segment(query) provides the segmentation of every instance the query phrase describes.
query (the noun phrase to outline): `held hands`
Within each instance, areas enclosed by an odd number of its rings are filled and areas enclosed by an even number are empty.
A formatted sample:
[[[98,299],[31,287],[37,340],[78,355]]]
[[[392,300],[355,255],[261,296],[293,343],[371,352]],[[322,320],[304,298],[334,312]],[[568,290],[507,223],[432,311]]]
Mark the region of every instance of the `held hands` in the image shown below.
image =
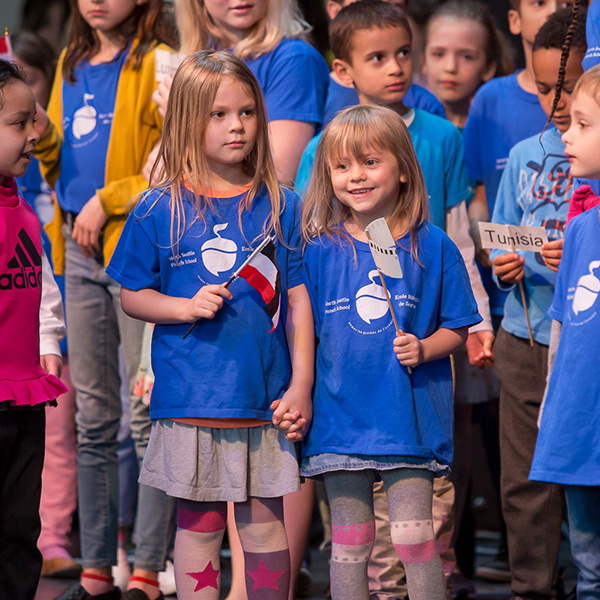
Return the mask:
[[[164,118],[166,111],[169,96],[174,76],[170,74],[166,76],[162,82],[160,82],[152,96],[152,100],[156,103],[160,115]]]
[[[483,370],[486,367],[492,367],[494,363],[494,355],[493,346],[495,339],[494,333],[488,329],[470,334],[467,339],[466,344],[469,361],[472,366],[476,366]]]
[[[106,221],[106,217],[98,196],[94,195],[83,207],[75,220],[72,234],[74,239],[79,245],[85,257],[90,258],[94,257],[100,249],[99,235]]]
[[[204,285],[193,297],[184,301],[182,319],[183,322],[194,322],[200,319],[213,319],[219,309],[221,309],[224,303],[224,298],[231,300],[233,297],[230,291],[224,285],[218,284]]]
[[[415,335],[406,333],[395,338],[393,342],[394,348],[397,358],[402,365],[414,367],[417,366],[423,362],[423,349],[421,341]]]
[[[514,253],[503,253],[495,258],[493,261],[494,272],[499,279],[505,283],[513,285],[522,279],[524,275],[524,265],[525,259],[518,254]]]
[[[545,243],[541,246],[541,255],[547,267],[553,271],[557,271],[562,258],[564,239],[556,240]]]
[[[312,406],[310,390],[307,392],[298,390],[292,385],[284,394],[281,399],[273,401],[270,407],[274,412],[272,420],[274,426],[286,434],[286,438],[293,443],[302,440],[308,430],[312,417]]]

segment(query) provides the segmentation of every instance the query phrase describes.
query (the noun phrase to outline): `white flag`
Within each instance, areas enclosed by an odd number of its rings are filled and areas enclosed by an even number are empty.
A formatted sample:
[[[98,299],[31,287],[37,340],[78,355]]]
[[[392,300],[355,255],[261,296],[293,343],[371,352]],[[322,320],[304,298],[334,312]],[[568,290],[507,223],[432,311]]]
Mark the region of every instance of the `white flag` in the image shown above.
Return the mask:
[[[391,277],[398,278],[402,278],[403,274],[397,253],[397,248],[385,218],[380,218],[373,221],[365,228],[365,232],[369,241],[370,249],[377,268],[382,273]]]

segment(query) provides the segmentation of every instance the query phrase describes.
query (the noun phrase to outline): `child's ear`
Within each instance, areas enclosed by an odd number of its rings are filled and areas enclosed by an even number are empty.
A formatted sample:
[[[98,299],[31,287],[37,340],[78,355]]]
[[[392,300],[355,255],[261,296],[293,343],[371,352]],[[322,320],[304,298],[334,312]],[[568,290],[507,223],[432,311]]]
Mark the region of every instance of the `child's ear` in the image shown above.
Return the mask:
[[[341,10],[344,6],[338,2],[334,0],[328,0],[326,4],[326,11],[328,16],[330,20],[333,20]]]
[[[335,59],[332,64],[333,71],[340,82],[347,87],[354,87],[354,82],[352,74],[352,69],[350,64],[340,59]]]
[[[497,64],[493,61],[487,68],[482,77],[482,82],[486,82],[493,78],[496,74],[497,68]]]
[[[519,12],[519,11],[512,9],[508,11],[508,18],[509,30],[511,34],[516,35],[520,35],[522,32],[521,18]]]
[[[401,174],[400,177],[400,182],[403,183],[407,183],[408,179],[407,175],[405,174]]]

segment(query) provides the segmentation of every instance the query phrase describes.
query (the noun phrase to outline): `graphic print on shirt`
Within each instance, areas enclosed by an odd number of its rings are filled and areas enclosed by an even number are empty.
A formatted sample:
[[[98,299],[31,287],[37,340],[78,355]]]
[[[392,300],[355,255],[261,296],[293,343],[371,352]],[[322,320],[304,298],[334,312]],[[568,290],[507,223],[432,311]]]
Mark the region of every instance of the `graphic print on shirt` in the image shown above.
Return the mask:
[[[231,270],[235,264],[237,256],[238,246],[233,240],[221,237],[219,232],[224,230],[228,227],[228,223],[218,224],[213,227],[213,233],[217,236],[206,241],[201,248],[201,255],[205,268],[211,273],[216,276],[223,272]]]
[[[0,274],[0,290],[20,289],[33,288],[41,286],[42,259],[33,242],[23,227],[18,234],[19,240],[15,247],[15,253],[6,265],[8,271]]]
[[[78,140],[95,130],[97,122],[97,112],[95,108],[87,103],[96,97],[92,94],[84,93],[83,98],[83,106],[75,111],[73,116],[72,129],[74,137]]]
[[[356,295],[356,309],[358,314],[362,320],[369,324],[374,320],[380,319],[386,315],[389,309],[383,287],[375,282],[375,278],[378,278],[378,270],[371,270],[368,275],[371,283],[360,288]]]
[[[578,279],[576,287],[568,290],[568,298],[572,298],[572,311],[574,315],[569,318],[574,325],[580,325],[588,322],[596,316],[597,312],[589,313],[596,303],[600,292],[600,260],[594,260],[589,263],[588,270],[589,272]]]

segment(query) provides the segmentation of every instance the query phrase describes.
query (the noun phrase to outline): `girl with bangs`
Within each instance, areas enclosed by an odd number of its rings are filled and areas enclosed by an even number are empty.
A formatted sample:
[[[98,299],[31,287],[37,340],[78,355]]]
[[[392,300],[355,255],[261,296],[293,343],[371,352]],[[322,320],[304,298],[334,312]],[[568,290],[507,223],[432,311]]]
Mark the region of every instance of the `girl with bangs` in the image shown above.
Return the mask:
[[[383,481],[388,497],[392,541],[406,569],[408,593],[412,600],[444,600],[445,584],[441,560],[436,552],[432,519],[433,478],[448,473],[452,455],[452,378],[449,355],[466,342],[468,326],[481,322],[461,255],[447,235],[427,221],[428,200],[423,178],[407,128],[399,115],[387,108],[362,104],[343,112],[328,125],[318,146],[314,171],[305,201],[302,223],[307,245],[304,256],[304,277],[312,303],[317,339],[313,421],[302,447],[301,475],[324,480],[332,512],[331,588],[333,599],[360,600],[369,597],[367,564],[374,540],[373,482]],[[386,278],[401,335],[396,335],[390,310],[368,245],[365,228],[371,221],[384,217],[394,238],[403,275],[401,279]]]
[[[178,598],[219,599],[219,554],[226,521],[227,503],[232,501],[245,559],[247,598],[287,600],[290,581],[290,559],[283,519],[283,495],[299,490],[299,473],[293,443],[301,438],[310,421],[314,352],[314,331],[310,303],[302,278],[299,198],[280,187],[270,150],[266,112],[258,84],[245,64],[228,52],[203,51],[187,57],[176,73],[168,103],[159,157],[163,179],[142,197],[129,218],[107,272],[122,285],[122,308],[133,317],[156,324],[152,342],[152,361],[155,378],[150,413],[154,422],[140,480],[178,499],[178,526],[175,545],[175,574]],[[253,267],[261,273],[261,293],[251,279],[231,277],[269,235],[272,239]],[[273,293],[265,299],[268,285]]]
[[[118,481],[117,440],[121,411],[121,389],[119,373],[119,344],[122,350],[130,391],[132,433],[139,461],[143,456],[149,435],[148,407],[131,392],[140,358],[143,325],[125,315],[120,306],[120,288],[106,273],[104,267],[109,261],[123,227],[132,198],[148,186],[141,172],[151,149],[160,137],[162,119],[151,97],[155,89],[155,49],[171,50],[164,43],[169,29],[163,19],[161,0],[73,0],[68,44],[59,59],[47,113],[38,108],[40,140],[36,151],[43,177],[56,190],[55,218],[48,228],[56,274],[64,274],[68,340],[72,381],[76,391],[79,515],[83,568],[80,582],[60,596],[60,600],[100,598],[108,600],[122,597],[112,581],[111,566],[117,563],[118,527]],[[138,501],[137,543],[133,576],[123,597],[143,599],[160,597],[156,573],[164,568],[170,529],[169,499],[163,494],[142,486]]]
[[[271,146],[279,180],[286,184],[293,184],[303,150],[322,124],[329,74],[327,64],[320,54],[302,38],[310,30],[300,13],[296,0],[175,0],[175,14],[181,42],[180,50],[183,55],[206,49],[228,49],[245,62],[258,81],[265,98],[271,136]],[[167,78],[158,88],[155,98],[163,113],[166,107],[172,78]]]

